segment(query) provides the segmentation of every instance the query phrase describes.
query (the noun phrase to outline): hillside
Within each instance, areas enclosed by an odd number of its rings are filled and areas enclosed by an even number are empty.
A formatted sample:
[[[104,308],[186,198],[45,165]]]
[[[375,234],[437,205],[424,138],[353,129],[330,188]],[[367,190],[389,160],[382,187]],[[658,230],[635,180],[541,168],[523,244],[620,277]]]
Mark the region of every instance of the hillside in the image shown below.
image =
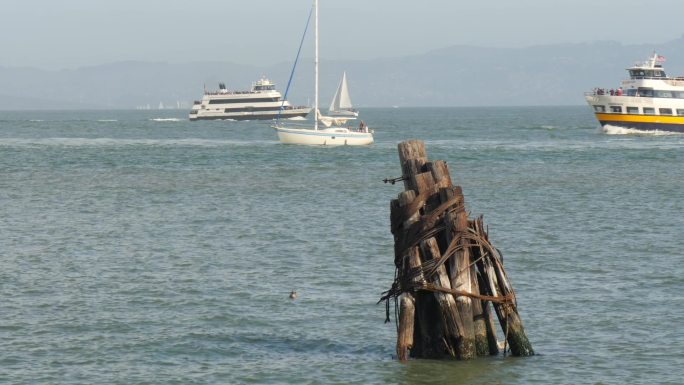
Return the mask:
[[[343,71],[347,71],[350,90],[354,103],[360,107],[410,106],[495,106],[536,105],[575,105],[583,103],[582,93],[594,87],[616,87],[625,74],[625,68],[637,61],[645,60],[654,50],[667,57],[665,67],[669,74],[684,74],[684,37],[663,44],[653,45],[624,45],[613,42],[537,46],[515,49],[454,46],[414,56],[383,58],[373,60],[321,61],[321,102],[325,106],[331,97]],[[264,67],[246,66],[228,62],[212,62],[190,61],[185,63],[133,62],[128,61],[57,71],[48,71],[31,68],[0,67],[0,109],[127,109],[149,105],[154,109],[160,104],[188,108],[192,101],[201,97],[203,86],[213,90],[221,80],[231,89],[248,89],[253,81],[264,75],[275,81],[283,93],[290,73],[291,61]],[[313,84],[311,59],[302,58],[288,97],[295,104],[311,104]]]

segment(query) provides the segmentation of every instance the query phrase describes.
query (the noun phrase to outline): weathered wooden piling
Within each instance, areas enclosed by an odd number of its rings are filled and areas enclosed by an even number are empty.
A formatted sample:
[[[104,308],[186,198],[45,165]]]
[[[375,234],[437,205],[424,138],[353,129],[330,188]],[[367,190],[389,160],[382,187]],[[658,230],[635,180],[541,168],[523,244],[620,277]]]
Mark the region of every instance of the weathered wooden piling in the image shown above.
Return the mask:
[[[395,243],[395,260],[396,276],[391,288],[381,298],[387,302],[387,318],[388,322],[390,299],[398,300],[397,343],[397,358],[403,361],[410,357],[471,359],[480,356],[498,354],[498,341],[490,309],[490,303],[494,306],[505,340],[513,355],[526,356],[534,354],[519,317],[512,287],[505,272],[498,252],[489,242],[481,217],[475,220],[468,220],[461,187],[453,185],[446,162],[438,161],[429,162],[422,141],[413,140],[400,143],[398,148],[402,177],[390,181],[403,180],[405,189],[390,205],[391,229]]]

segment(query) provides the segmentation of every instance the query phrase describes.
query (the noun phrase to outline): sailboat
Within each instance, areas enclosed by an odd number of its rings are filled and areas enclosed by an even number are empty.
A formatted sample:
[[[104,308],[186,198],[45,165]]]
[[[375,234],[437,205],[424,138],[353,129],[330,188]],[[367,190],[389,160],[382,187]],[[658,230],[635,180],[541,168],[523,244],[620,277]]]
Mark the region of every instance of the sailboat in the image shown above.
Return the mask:
[[[289,144],[312,145],[325,145],[329,146],[348,145],[368,145],[373,143],[373,133],[364,123],[360,125],[358,130],[354,130],[346,127],[339,127],[335,126],[326,128],[319,128],[319,119],[321,118],[319,110],[319,48],[318,25],[318,0],[314,0],[313,9],[315,15],[314,21],[314,105],[315,117],[313,121],[313,127],[307,127],[286,126],[277,121],[273,127],[276,131],[279,139],[281,143]]]
[[[343,72],[343,75],[329,108],[328,112],[329,116],[345,116],[358,117],[358,111],[354,110],[351,100],[348,88],[346,76],[346,72]]]

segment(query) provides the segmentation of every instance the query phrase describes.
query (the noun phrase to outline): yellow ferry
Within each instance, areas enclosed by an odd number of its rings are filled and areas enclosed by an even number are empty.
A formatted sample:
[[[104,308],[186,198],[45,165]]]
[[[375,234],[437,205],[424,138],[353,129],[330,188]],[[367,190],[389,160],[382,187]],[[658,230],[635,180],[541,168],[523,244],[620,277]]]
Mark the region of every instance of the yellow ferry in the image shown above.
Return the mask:
[[[596,88],[592,91],[585,93],[586,101],[592,108],[597,119],[602,127],[612,126],[643,131],[665,131],[684,132],[684,77],[668,77],[663,68],[664,57],[655,53],[646,61],[627,68],[630,78],[621,81],[621,86],[615,89],[608,89]]]

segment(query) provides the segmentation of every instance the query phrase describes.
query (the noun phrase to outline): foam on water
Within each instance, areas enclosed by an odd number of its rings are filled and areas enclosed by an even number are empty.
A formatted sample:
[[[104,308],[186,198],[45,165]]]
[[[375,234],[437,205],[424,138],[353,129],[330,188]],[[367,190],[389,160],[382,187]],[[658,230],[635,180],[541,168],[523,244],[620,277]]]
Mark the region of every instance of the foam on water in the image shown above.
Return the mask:
[[[609,135],[622,135],[645,136],[680,136],[684,135],[684,133],[674,132],[670,131],[652,130],[641,130],[633,128],[627,128],[610,125],[606,125],[598,129],[602,132]]]
[[[175,118],[151,118],[150,121],[161,122],[176,122],[187,121],[187,119]]]

